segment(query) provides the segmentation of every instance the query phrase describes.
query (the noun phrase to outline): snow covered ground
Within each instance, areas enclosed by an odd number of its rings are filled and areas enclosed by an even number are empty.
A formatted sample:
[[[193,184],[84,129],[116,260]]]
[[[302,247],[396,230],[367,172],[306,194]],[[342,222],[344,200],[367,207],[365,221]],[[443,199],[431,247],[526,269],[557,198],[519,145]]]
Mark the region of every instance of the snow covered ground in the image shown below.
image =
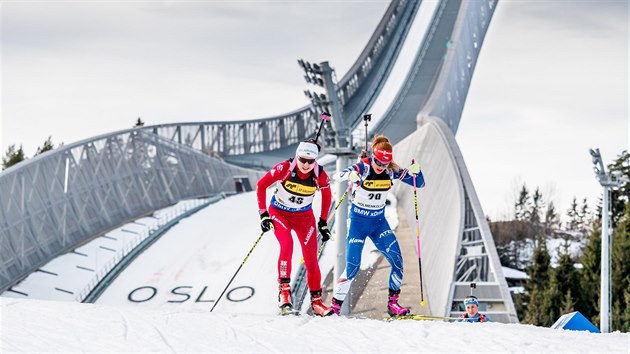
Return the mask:
[[[212,301],[225,286],[258,235],[258,223],[254,193],[244,193],[218,202],[183,220],[131,264],[95,304],[0,297],[0,353],[17,353],[123,352],[130,353],[162,352],[181,353],[236,352],[367,352],[371,353],[416,352],[586,352],[630,353],[630,335],[622,333],[596,334],[558,330],[521,325],[507,325],[498,323],[478,324],[408,321],[385,322],[376,320],[337,317],[315,318],[306,315],[282,317],[276,315],[275,299],[276,285],[274,275],[278,244],[271,233],[264,236],[231,286],[235,291],[221,300],[214,312],[209,312]],[[330,256],[322,258],[322,269],[331,267]],[[300,252],[296,249],[294,261],[299,262]],[[374,257],[363,257],[368,263]],[[371,251],[367,244],[365,252]]]
[[[630,353],[630,333],[598,334],[550,329],[524,325],[492,323],[481,324],[410,321],[387,322],[376,320],[336,317],[316,318],[305,315],[283,317],[274,315],[232,314],[222,312],[188,311],[173,308],[156,310],[144,307],[131,308],[106,305],[9,298],[1,298],[0,353],[112,353],[145,353],[152,352],[175,353],[350,353],[489,352],[530,353]]]
[[[260,234],[258,211],[255,192],[250,192],[229,197],[205,208],[193,215],[180,221],[124,270],[96,302],[107,305],[195,310],[208,311],[226,287]],[[271,231],[262,237],[218,304],[213,312],[260,314],[276,314],[277,275],[276,266],[279,249],[278,242]],[[334,263],[334,245],[329,244],[324,251],[319,263],[323,278],[331,271]],[[378,259],[373,244],[369,241],[364,249],[362,269],[367,268]],[[298,270],[302,256],[299,243],[294,242],[292,269],[293,279]],[[386,208],[386,216],[393,226],[397,225],[396,200],[391,199],[392,208]],[[319,194],[314,201],[314,214],[319,215]],[[272,194],[273,188],[268,191],[268,199]]]

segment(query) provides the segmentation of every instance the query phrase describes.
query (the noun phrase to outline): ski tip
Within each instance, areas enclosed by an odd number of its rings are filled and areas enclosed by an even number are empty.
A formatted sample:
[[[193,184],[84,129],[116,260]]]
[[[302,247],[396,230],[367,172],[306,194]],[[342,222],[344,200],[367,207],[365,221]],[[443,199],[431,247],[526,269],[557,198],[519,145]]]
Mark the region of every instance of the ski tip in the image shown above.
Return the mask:
[[[281,306],[280,307],[279,315],[283,316],[290,315],[296,315],[296,316],[300,314],[298,310],[294,309],[290,304],[285,304]]]
[[[298,316],[300,315],[299,311],[293,310],[294,309],[290,309],[288,310],[281,310],[279,313],[280,316],[284,316],[291,315]]]

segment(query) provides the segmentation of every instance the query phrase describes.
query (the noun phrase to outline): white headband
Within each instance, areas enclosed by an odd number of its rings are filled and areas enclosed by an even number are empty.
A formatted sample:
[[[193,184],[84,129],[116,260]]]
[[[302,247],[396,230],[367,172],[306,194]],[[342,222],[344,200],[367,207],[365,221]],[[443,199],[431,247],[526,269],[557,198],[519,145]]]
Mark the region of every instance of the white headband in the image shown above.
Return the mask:
[[[318,147],[316,144],[308,142],[301,142],[298,146],[296,150],[296,156],[311,159],[316,159],[318,156]]]

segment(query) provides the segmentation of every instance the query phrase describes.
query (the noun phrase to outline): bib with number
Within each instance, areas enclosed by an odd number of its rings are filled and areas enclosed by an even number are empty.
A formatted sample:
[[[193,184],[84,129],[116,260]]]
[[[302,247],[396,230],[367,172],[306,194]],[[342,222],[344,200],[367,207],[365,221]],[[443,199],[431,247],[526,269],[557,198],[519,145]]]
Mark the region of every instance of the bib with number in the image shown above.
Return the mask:
[[[277,184],[277,188],[271,201],[271,205],[282,210],[293,212],[304,211],[311,208],[315,193],[318,189],[313,170],[307,179],[301,180],[295,171],[291,171],[289,177],[285,180]],[[320,168],[318,165],[314,168]]]

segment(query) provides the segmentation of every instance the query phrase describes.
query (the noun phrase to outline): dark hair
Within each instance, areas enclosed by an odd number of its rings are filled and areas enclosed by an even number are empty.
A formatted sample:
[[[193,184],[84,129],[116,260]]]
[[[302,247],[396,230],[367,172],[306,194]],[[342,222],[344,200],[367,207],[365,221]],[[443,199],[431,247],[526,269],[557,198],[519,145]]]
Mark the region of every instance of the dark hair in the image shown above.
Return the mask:
[[[304,141],[305,142],[312,143],[316,145],[318,149],[318,152],[321,152],[321,145],[313,138],[311,138]]]

